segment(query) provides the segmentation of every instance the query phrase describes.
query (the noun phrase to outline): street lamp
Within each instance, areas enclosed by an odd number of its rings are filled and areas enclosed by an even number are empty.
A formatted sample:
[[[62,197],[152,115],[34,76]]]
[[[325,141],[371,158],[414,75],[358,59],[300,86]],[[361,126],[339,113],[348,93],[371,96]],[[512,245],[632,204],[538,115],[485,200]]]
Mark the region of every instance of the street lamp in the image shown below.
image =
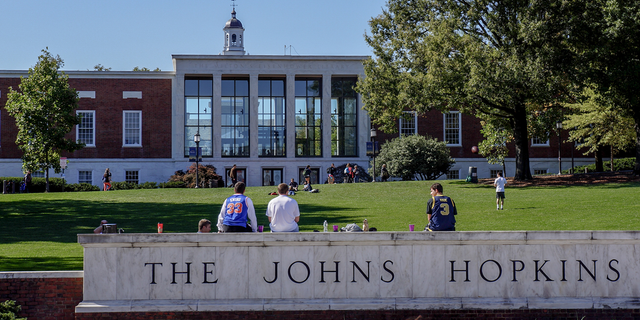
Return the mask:
[[[198,132],[194,135],[194,141],[196,144],[196,184],[195,188],[198,188],[199,183],[198,179],[199,163],[199,159],[200,153],[199,148],[199,144],[201,140],[201,137],[198,130]]]
[[[558,130],[558,153],[559,171],[558,173],[560,176],[561,172],[561,131],[563,127],[562,122],[563,121],[557,121],[556,124],[556,126]]]
[[[375,182],[375,169],[376,171],[375,165],[375,161],[376,153],[375,155],[376,150],[375,145],[375,139],[377,135],[377,133],[376,129],[372,127],[370,131],[370,136],[373,147],[373,156],[372,154],[373,160],[373,182]]]

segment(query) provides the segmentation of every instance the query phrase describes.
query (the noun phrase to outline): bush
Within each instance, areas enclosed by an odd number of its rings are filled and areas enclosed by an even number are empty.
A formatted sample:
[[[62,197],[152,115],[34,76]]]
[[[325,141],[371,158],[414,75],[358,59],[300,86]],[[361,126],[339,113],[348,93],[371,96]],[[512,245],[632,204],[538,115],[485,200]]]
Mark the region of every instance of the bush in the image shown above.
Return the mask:
[[[136,189],[137,184],[129,182],[111,182],[112,190],[131,190]]]
[[[380,172],[382,164],[386,164],[390,175],[400,177],[404,180],[412,180],[415,178],[422,180],[434,180],[444,174],[452,167],[455,162],[450,156],[450,152],[445,143],[436,139],[419,135],[412,135],[393,139],[383,144],[379,155],[376,160],[376,172]]]
[[[32,184],[29,192],[36,193],[40,193],[45,192],[46,188],[46,178],[32,178]],[[50,192],[63,192],[66,184],[65,180],[61,178],[50,178],[49,180]],[[23,181],[24,177],[0,177],[0,182],[3,180],[14,182],[16,186],[15,191],[17,194],[19,191],[19,187]]]
[[[142,184],[138,184],[136,187],[136,189],[154,189],[158,188],[157,183],[155,182],[146,182]]]
[[[15,315],[21,310],[21,305],[16,305],[16,302],[12,300],[7,300],[7,301],[0,303],[0,320],[25,320],[28,318],[19,318]]]
[[[614,159],[614,171],[633,170],[635,166],[636,158],[623,158],[619,159]],[[590,172],[596,172],[596,168],[595,163],[590,165],[578,166],[574,167],[574,173],[584,173],[585,168]],[[603,165],[605,172],[610,172],[611,165],[609,161],[604,161]],[[562,173],[565,174],[569,174],[571,170],[563,170]]]
[[[206,188],[210,187],[209,182],[212,182],[212,184],[218,183],[219,187],[221,179],[222,181],[222,177],[216,173],[216,168],[212,165],[198,165],[198,182],[201,188]],[[196,165],[195,163],[190,166],[187,172],[180,170],[176,171],[175,174],[170,177],[169,182],[181,182],[187,187],[191,188],[195,187],[196,173]]]
[[[79,183],[77,184],[67,184],[65,187],[65,191],[70,192],[77,192],[96,191],[100,191],[101,189],[97,186],[87,183]]]
[[[184,182],[180,181],[170,181],[168,182],[160,183],[159,187],[162,188],[185,188],[186,186]]]

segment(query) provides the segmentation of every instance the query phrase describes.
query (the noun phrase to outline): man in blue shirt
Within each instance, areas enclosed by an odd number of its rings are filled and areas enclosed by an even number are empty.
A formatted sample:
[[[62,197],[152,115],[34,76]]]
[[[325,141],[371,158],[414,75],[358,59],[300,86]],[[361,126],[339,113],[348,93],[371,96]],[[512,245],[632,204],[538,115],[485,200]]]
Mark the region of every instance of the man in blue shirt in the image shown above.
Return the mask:
[[[457,214],[455,204],[451,198],[443,195],[443,188],[441,184],[436,183],[431,186],[430,191],[432,197],[428,202],[427,212],[429,223],[425,230],[432,231],[455,231],[455,225],[456,221],[454,216]]]
[[[257,221],[253,204],[251,199],[245,196],[244,197],[245,186],[244,182],[237,182],[234,187],[235,194],[226,199],[220,211],[217,224],[218,230],[219,233],[234,232],[257,232]],[[247,227],[248,218],[252,223]]]

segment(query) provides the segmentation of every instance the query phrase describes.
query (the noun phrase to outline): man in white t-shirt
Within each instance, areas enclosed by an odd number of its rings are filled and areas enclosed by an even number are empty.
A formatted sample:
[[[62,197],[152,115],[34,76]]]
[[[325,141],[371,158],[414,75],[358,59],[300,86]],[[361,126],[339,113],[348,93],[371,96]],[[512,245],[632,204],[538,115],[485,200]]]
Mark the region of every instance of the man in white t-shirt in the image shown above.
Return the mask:
[[[298,222],[300,214],[297,202],[293,199],[287,196],[287,192],[289,188],[288,184],[282,183],[278,185],[278,190],[279,196],[270,201],[267,208],[266,214],[271,225],[269,225],[271,232],[299,232]]]
[[[497,177],[494,182],[494,186],[496,187],[496,202],[497,210],[503,210],[503,205],[505,197],[504,190],[505,185],[507,184],[507,179],[503,178],[501,172],[497,172]]]

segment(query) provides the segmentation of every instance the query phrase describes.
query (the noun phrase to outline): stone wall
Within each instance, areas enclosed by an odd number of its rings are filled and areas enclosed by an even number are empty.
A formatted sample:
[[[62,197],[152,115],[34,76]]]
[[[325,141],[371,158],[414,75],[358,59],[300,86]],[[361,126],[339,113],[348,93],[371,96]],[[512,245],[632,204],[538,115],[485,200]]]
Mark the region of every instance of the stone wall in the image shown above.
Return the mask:
[[[30,319],[49,320],[72,320],[76,317],[74,311],[76,305],[82,301],[83,271],[54,271],[52,272],[0,272],[0,302],[7,300],[15,300],[17,305],[21,305],[22,308],[19,316]]]

